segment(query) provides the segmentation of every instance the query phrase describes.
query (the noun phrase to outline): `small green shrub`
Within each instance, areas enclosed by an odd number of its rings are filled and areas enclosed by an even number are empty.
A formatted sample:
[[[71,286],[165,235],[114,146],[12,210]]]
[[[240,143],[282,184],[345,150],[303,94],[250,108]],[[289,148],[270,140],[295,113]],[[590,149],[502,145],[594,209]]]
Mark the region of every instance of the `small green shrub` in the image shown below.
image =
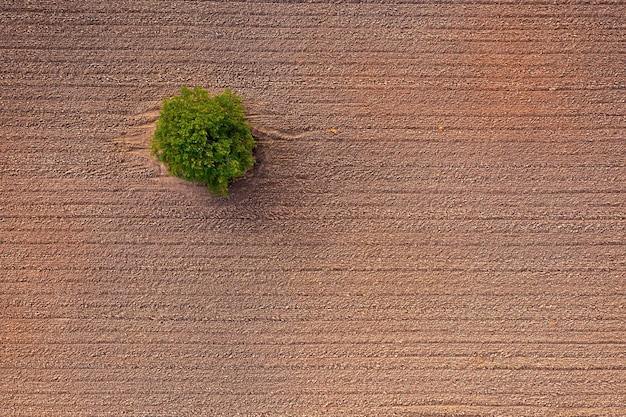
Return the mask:
[[[161,161],[166,164],[171,174],[191,181],[202,183],[209,187],[214,194],[228,198],[228,186],[231,181],[242,176],[254,165],[255,161],[252,151],[256,144],[250,132],[249,126],[245,120],[244,109],[241,98],[227,89],[222,94],[211,97],[207,91],[199,87],[192,90],[183,86],[180,95],[164,100],[152,142],[152,153]]]

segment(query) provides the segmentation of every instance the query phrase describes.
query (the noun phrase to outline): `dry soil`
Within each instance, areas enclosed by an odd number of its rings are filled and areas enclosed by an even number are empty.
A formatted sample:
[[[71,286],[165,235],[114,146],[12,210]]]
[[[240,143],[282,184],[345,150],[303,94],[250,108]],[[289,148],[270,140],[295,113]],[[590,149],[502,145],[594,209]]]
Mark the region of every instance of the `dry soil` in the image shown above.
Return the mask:
[[[98,1],[0,1],[0,416],[394,416],[625,416],[626,410],[626,6],[623,0],[353,2]],[[147,142],[161,99],[177,93],[181,86],[202,86],[217,94],[227,87],[244,96],[257,141],[259,164],[250,177],[233,185],[230,201],[214,197],[205,188],[170,178],[148,155]]]

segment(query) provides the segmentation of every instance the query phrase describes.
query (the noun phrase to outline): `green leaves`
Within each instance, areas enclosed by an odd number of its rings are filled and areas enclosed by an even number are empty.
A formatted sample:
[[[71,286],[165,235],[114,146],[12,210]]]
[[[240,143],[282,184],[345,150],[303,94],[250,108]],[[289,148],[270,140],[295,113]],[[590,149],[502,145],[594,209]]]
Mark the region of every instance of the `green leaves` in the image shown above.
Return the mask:
[[[163,105],[152,141],[152,153],[167,165],[171,174],[188,180],[206,184],[214,194],[228,198],[227,188],[230,182],[235,179],[244,176],[247,171],[255,162],[252,151],[256,145],[245,119],[244,108],[240,98],[227,89],[222,94],[211,97],[207,91],[199,87],[192,90],[183,86],[180,95],[163,100]]]

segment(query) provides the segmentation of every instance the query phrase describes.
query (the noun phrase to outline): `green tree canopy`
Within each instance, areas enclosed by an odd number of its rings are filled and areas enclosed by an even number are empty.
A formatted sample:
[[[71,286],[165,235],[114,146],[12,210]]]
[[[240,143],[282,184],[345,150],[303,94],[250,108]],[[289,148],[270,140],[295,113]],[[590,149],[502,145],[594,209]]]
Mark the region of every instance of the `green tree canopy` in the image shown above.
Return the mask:
[[[211,97],[207,91],[199,87],[192,89],[182,87],[180,95],[164,100],[152,142],[152,152],[161,161],[166,164],[171,174],[191,181],[202,183],[209,187],[214,194],[228,198],[228,186],[231,181],[242,176],[254,165],[255,161],[252,151],[256,144],[250,132],[249,126],[245,120],[244,107],[240,97],[234,94],[228,89],[221,94]]]

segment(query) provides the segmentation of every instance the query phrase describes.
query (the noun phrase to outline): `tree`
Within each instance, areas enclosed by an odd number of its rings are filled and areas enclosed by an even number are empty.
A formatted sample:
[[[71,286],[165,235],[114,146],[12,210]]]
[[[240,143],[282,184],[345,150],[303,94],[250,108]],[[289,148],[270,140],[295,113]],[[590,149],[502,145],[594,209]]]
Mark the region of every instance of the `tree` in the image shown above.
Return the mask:
[[[204,184],[215,194],[228,198],[228,186],[234,179],[244,176],[248,169],[254,165],[255,161],[252,151],[256,145],[245,118],[244,109],[241,98],[227,89],[222,94],[211,97],[207,91],[199,87],[192,89],[182,87],[180,95],[164,100],[152,142],[152,154],[167,165],[170,174],[192,181]]]

